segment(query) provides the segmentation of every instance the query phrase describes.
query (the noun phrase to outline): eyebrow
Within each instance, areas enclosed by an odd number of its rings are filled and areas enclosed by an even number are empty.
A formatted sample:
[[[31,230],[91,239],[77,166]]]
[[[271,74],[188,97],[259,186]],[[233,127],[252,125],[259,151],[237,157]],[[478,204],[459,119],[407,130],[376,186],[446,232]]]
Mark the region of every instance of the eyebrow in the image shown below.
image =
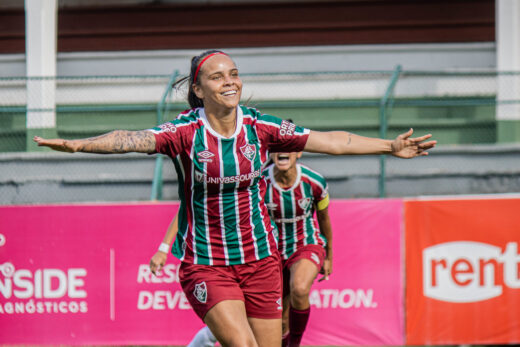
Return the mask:
[[[221,71],[216,71],[212,73],[207,76],[212,76],[216,74],[222,74],[225,72]],[[229,70],[230,72],[234,72],[234,71],[238,72],[238,68],[234,68]]]

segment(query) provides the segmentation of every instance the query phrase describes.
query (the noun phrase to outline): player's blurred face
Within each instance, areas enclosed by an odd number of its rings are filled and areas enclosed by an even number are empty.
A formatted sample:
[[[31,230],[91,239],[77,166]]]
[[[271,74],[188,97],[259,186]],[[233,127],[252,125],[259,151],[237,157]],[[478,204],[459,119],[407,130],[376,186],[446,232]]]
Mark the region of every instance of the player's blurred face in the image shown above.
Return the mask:
[[[275,153],[271,154],[271,157],[277,169],[281,171],[287,171],[295,167],[297,160],[297,159],[301,158],[302,154],[302,152],[290,152],[288,153]]]
[[[242,82],[239,76],[237,67],[230,57],[222,54],[218,54],[211,57],[206,60],[201,67],[199,74],[199,84],[194,84],[193,89],[198,98],[203,100],[205,108],[222,108],[231,109],[236,108],[240,101],[242,88]]]

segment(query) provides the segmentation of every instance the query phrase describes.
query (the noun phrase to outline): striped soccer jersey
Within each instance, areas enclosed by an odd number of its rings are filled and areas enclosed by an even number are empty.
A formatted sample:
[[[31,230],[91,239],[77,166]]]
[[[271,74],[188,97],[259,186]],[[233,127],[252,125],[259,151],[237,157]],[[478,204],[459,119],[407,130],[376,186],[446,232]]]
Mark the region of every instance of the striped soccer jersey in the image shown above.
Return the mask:
[[[179,181],[179,195],[181,202],[179,213],[179,230],[171,252],[182,261],[195,264],[214,265],[238,265],[262,259],[276,252],[276,241],[264,199],[267,187],[262,172],[262,167],[268,159],[268,152],[291,151],[302,151],[309,135],[309,130],[272,116],[260,114],[256,109],[238,105],[236,132],[229,138],[225,138],[212,129],[207,119],[203,107],[182,112],[176,119],[149,130],[155,134],[156,142],[156,152],[168,155],[173,159]]]
[[[321,234],[314,216],[315,208],[322,209],[328,206],[328,186],[323,176],[307,167],[300,164],[296,164],[297,174],[296,180],[292,187],[287,188],[283,188],[278,185],[274,178],[274,164],[265,169],[264,174],[267,178],[268,187],[266,197],[266,203],[272,220],[276,223],[279,234],[278,238],[279,240],[278,248],[283,259],[287,259],[302,246],[309,245],[319,245],[324,247],[326,244],[326,238]]]

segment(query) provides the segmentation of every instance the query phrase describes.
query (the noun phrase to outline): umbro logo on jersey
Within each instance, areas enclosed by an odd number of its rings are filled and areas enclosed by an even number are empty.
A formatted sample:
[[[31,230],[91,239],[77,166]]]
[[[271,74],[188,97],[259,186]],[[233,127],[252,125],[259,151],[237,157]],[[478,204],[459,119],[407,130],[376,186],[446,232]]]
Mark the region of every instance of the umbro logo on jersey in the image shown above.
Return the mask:
[[[310,198],[303,198],[298,200],[298,205],[304,210],[306,210],[308,207],[310,203]]]
[[[177,130],[176,126],[173,123],[169,122],[161,125],[159,125],[159,128],[165,132],[170,132],[175,133]]]
[[[251,161],[255,158],[256,154],[256,145],[247,144],[241,147],[240,147],[242,154],[250,161]]]
[[[266,203],[267,208],[270,209],[275,209],[279,206],[275,203]]]
[[[195,284],[195,287],[193,293],[195,297],[198,301],[202,303],[206,303],[207,299],[207,287],[205,282],[200,282],[202,283]]]
[[[196,153],[200,162],[212,162],[212,158],[215,155],[208,150],[205,150],[201,152]]]

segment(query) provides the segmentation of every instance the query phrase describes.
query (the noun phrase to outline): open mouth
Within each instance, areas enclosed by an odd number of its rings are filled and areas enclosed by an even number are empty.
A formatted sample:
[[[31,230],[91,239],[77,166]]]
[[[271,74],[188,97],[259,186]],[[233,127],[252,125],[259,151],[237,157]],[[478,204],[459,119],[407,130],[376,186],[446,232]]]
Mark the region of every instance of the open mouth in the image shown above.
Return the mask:
[[[228,91],[221,93],[221,95],[226,96],[234,96],[238,93],[237,92],[236,90],[231,90],[229,91]]]
[[[289,163],[289,155],[287,154],[278,154],[277,159],[278,163],[280,164],[284,164]]]

